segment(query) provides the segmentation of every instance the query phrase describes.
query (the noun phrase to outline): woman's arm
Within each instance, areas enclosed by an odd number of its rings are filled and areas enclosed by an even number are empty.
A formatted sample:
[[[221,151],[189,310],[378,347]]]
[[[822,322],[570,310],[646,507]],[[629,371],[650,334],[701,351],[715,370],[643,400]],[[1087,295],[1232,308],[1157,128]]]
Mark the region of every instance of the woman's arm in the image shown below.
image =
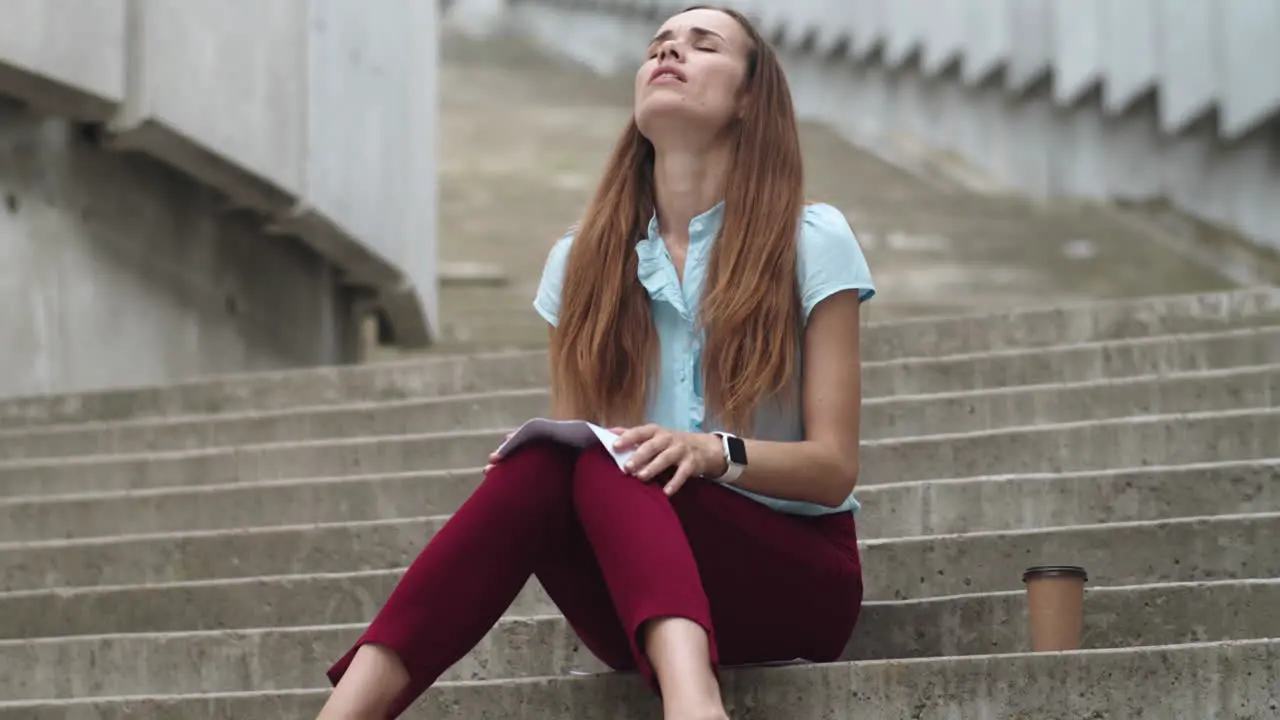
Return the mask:
[[[861,394],[860,334],[859,327],[860,300],[858,291],[843,291],[829,297],[812,310],[803,335],[803,370],[802,399],[805,439],[800,442],[778,442],[744,439],[749,464],[734,485],[767,497],[808,502],[834,507],[844,502],[853,490],[858,480]],[[718,436],[700,436],[714,455],[723,458]],[[706,475],[715,477],[724,472],[725,466],[723,459]]]
[[[749,463],[734,485],[764,496],[837,507],[849,497],[858,479],[861,382],[859,347],[859,293],[845,290],[828,297],[811,311],[804,335],[802,398],[806,439],[798,442],[780,442],[745,439]],[[678,492],[686,480],[700,475],[713,478],[723,475],[727,467],[719,438],[712,434],[672,431],[653,425],[627,429],[613,429],[620,434],[615,450],[635,450],[626,470],[647,482],[672,467],[676,471],[664,487],[668,495]]]

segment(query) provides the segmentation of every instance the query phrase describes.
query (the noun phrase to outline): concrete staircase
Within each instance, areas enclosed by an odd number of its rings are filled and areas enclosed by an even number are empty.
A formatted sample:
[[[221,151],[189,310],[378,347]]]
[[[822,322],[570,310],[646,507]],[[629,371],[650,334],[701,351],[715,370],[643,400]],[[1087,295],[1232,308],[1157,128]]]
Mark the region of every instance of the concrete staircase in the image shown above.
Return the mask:
[[[554,53],[568,46],[594,51],[611,34],[590,23],[577,24],[559,17],[545,25],[555,30],[548,45],[517,34],[478,39],[447,31],[442,38],[441,93],[441,225],[440,352],[544,347],[546,328],[530,321],[530,306],[549,248],[578,217],[589,201],[603,164],[631,113],[632,80],[629,69],[623,76],[602,75]],[[1045,305],[1181,293],[1210,292],[1280,280],[1280,270],[1268,275],[1266,262],[1256,253],[1239,262],[1251,272],[1225,272],[1221,257],[1194,257],[1171,231],[1159,231],[1107,205],[1058,199],[1040,202],[1024,197],[969,192],[945,173],[919,173],[882,160],[819,122],[801,122],[807,196],[845,211],[867,256],[880,292],[868,311],[872,322],[944,314],[997,312],[1025,305],[1030,297]],[[503,281],[466,282],[449,276],[454,264],[490,266],[500,269]],[[643,35],[619,46],[642,49],[654,28],[645,25]],[[394,348],[375,348],[370,355],[378,360],[402,357]],[[510,22],[522,28],[534,24],[520,15]],[[796,93],[799,106],[806,106],[805,93]]]
[[[1042,310],[872,325],[865,342],[864,470],[859,490],[868,604],[843,663],[729,670],[724,677],[736,720],[830,718],[1262,718],[1280,715],[1280,290],[1262,290],[1110,301]],[[546,371],[541,353],[529,351],[199,381],[176,386],[0,402],[0,720],[312,718],[328,693],[323,671],[375,612],[407,563],[481,479],[478,468],[505,428],[544,410]],[[409,713],[420,718],[576,718],[622,720],[659,717],[657,706],[634,675],[602,673],[536,584],[530,585],[497,628]],[[1019,574],[1028,564],[1082,563],[1091,573],[1084,652],[1030,655]]]

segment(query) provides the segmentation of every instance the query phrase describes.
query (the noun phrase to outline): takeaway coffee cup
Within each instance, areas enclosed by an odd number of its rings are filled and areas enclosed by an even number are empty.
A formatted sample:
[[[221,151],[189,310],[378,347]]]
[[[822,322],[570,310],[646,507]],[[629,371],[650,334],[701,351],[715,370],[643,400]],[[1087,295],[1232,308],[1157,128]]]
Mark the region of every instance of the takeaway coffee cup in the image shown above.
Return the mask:
[[[1029,568],[1024,572],[1022,578],[1026,587],[1032,646],[1034,652],[1073,650],[1080,647],[1083,619],[1084,586],[1087,581],[1087,572],[1080,566],[1038,566]]]

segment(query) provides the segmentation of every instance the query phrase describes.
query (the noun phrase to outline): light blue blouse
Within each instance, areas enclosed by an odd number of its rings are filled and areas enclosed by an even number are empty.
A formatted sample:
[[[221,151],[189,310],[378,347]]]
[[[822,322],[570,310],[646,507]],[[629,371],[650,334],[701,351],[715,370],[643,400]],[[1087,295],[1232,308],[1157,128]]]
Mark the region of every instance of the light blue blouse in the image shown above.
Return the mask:
[[[689,229],[690,239],[682,284],[658,231],[657,216],[650,220],[646,237],[637,241],[638,277],[650,296],[652,313],[660,344],[660,366],[656,391],[652,393],[648,411],[648,421],[670,429],[691,432],[710,432],[721,428],[706,426],[701,360],[703,338],[695,325],[713,243],[721,227],[723,203],[691,220]],[[798,245],[797,273],[805,321],[819,303],[837,292],[856,290],[864,303],[876,293],[866,259],[843,213],[828,204],[811,204],[804,209]],[[549,253],[533,307],[549,324],[557,324],[560,295],[573,232],[558,240]],[[792,406],[761,407],[757,413],[753,438],[774,441],[797,441],[805,439],[800,404]],[[787,514],[812,515],[857,511],[860,506],[852,494],[839,508],[767,497],[730,485],[731,489]]]

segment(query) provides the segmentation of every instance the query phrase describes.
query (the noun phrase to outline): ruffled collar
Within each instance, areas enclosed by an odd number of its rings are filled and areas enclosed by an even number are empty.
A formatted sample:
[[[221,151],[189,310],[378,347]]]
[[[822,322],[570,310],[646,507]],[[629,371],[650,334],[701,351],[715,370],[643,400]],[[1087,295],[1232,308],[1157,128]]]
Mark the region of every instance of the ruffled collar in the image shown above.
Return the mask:
[[[638,257],[638,278],[652,299],[666,302],[676,308],[687,321],[692,321],[692,311],[685,299],[677,273],[660,235],[658,219],[655,211],[649,222],[646,236],[640,239],[635,247]],[[687,286],[691,281],[699,286],[687,288],[699,292],[704,262],[713,241],[718,234],[722,225],[724,206],[723,201],[692,219],[689,226],[690,248],[686,258],[685,279]]]

